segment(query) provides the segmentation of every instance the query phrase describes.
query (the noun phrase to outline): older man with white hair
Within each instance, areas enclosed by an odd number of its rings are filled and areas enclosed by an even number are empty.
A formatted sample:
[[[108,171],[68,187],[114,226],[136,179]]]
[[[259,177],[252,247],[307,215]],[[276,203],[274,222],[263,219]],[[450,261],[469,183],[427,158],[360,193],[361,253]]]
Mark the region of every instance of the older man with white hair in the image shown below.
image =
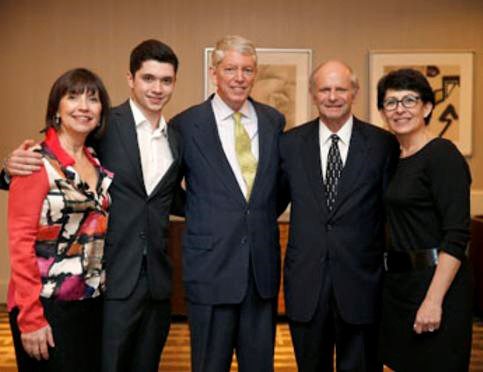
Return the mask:
[[[180,133],[184,146],[183,162],[187,187],[186,222],[187,229],[183,241],[183,276],[187,296],[192,350],[192,369],[196,372],[229,372],[234,349],[237,355],[239,372],[268,372],[273,370],[273,359],[277,297],[279,287],[280,263],[277,217],[277,186],[279,169],[278,140],[285,123],[283,115],[273,108],[254,101],[249,96],[257,73],[256,52],[252,43],[240,36],[227,36],[217,43],[212,55],[211,76],[217,91],[206,101],[185,111],[173,118],[172,125]]]
[[[284,275],[285,301],[299,372],[333,371],[334,345],[337,352],[337,371],[366,372],[382,371],[382,365],[377,357],[377,338],[380,315],[383,267],[384,229],[384,213],[382,197],[398,154],[398,145],[393,135],[353,116],[352,105],[360,88],[357,79],[350,67],[339,61],[329,61],[317,67],[311,75],[310,84],[313,101],[319,112],[319,117],[284,134],[280,142],[282,170],[288,181],[292,201],[289,240],[285,261]]]

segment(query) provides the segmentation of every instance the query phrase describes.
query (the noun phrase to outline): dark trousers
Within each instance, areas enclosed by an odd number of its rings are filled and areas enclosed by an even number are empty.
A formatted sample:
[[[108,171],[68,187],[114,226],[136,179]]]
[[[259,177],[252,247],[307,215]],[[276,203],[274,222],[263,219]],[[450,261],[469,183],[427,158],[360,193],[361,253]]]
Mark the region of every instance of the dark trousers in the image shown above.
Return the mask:
[[[9,314],[9,318],[15,350],[18,372],[80,372],[91,371],[96,372],[100,371],[101,350],[102,310],[103,303],[101,298],[76,301],[58,301],[47,299],[41,299],[44,309],[44,314],[52,329],[55,347],[49,349],[49,359],[40,361],[30,357],[25,351],[23,347],[17,321],[19,310],[15,307]]]
[[[273,371],[273,361],[277,303],[275,299],[262,299],[258,294],[252,278],[249,283],[245,299],[239,304],[215,305],[205,305],[188,302],[188,314],[191,336],[191,360],[193,372],[229,372],[234,349],[236,353],[238,364],[238,372],[268,372]]]
[[[336,366],[338,372],[382,372],[382,364],[378,356],[378,334],[379,328],[378,324],[359,325],[349,324],[342,319],[332,292],[331,278],[327,278],[322,287],[318,305],[313,318],[308,322],[302,322],[290,321],[289,324],[299,372],[333,372],[333,364],[334,346],[336,350]]]
[[[171,309],[169,300],[156,300],[151,297],[149,289],[147,273],[144,269],[133,292],[127,299],[117,300],[106,299],[104,303],[102,371],[107,372],[137,371],[142,372],[158,372],[160,357],[169,332]]]

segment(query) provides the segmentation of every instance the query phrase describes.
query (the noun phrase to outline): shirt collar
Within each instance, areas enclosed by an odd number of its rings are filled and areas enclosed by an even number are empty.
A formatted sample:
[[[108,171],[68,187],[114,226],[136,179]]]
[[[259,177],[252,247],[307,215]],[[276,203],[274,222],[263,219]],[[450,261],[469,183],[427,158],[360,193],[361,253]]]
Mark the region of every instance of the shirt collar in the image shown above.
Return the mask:
[[[225,120],[231,117],[236,112],[227,105],[217,93],[216,93],[212,99],[212,103],[215,108],[219,113],[222,120]],[[243,116],[249,118],[251,121],[253,118],[253,111],[251,103],[249,100],[246,100],[238,112],[240,112]]]
[[[342,126],[336,134],[337,134],[343,144],[348,145],[350,140],[351,135],[353,126],[353,116],[351,115],[348,119]],[[334,133],[328,129],[321,119],[319,119],[320,137],[321,144],[325,143],[330,140],[330,136]]]
[[[130,107],[133,114],[134,121],[137,128],[138,128],[145,123],[149,124],[149,127],[152,128],[152,127],[150,123],[146,118],[135,102],[130,98],[129,101]],[[167,123],[166,124],[165,118],[161,115],[158,127],[155,131],[165,132]]]
[[[56,157],[63,167],[67,167],[75,164],[75,160],[67,153],[61,145],[56,131],[53,127],[49,127],[46,132],[45,143],[47,147],[51,150],[55,157]],[[87,149],[84,145],[84,151],[90,162],[97,166],[99,165],[97,161]]]

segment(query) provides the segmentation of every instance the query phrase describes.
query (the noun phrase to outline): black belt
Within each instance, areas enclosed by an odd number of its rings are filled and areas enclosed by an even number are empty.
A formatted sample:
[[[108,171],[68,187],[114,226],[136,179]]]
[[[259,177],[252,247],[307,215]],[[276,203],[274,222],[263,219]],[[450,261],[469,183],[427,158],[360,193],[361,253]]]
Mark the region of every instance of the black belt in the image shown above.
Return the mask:
[[[399,251],[393,251],[393,250],[385,252],[385,260],[384,258],[386,272],[399,273],[413,271],[417,271],[436,266],[438,263],[438,255],[439,251],[436,247],[431,249],[426,249],[422,250],[405,252]]]

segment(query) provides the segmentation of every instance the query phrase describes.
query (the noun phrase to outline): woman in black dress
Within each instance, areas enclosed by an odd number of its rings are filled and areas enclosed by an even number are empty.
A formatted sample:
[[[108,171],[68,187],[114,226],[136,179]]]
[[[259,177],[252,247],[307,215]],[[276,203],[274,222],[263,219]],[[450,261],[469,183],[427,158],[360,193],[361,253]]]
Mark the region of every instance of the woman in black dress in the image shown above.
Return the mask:
[[[390,243],[386,258],[382,335],[382,353],[385,364],[398,372],[463,372],[468,370],[471,345],[472,317],[471,294],[466,255],[466,249],[469,238],[470,214],[469,204],[471,176],[467,163],[459,151],[450,141],[433,136],[427,128],[435,102],[434,94],[427,80],[420,72],[410,69],[401,69],[387,74],[378,82],[378,107],[383,118],[400,143],[401,153],[397,168],[385,195],[385,200],[390,236]]]

